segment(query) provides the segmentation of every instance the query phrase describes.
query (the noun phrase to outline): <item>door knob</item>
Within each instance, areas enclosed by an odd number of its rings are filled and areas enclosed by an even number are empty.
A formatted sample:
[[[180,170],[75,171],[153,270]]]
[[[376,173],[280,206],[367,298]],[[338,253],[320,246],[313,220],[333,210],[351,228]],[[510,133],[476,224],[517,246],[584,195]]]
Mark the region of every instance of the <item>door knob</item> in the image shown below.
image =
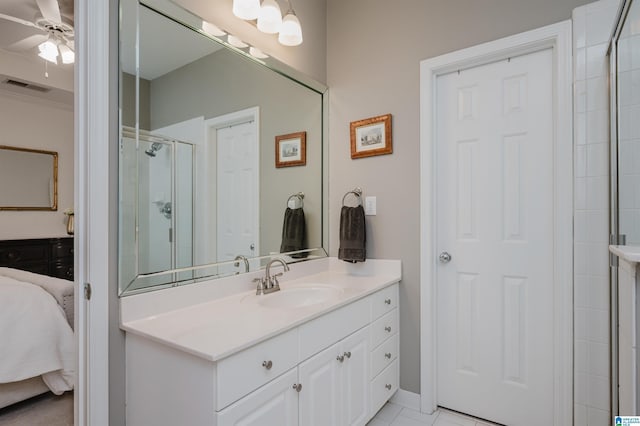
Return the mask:
[[[442,263],[447,263],[451,261],[452,257],[447,251],[440,253],[439,257],[439,261]]]

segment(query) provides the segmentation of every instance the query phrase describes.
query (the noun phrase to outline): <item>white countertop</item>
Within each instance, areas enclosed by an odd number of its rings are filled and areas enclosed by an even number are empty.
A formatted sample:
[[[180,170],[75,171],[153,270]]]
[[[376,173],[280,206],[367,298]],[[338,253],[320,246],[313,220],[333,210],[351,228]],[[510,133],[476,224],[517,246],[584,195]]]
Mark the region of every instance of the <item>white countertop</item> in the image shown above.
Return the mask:
[[[166,302],[163,311],[141,316],[126,311],[153,301],[165,290],[135,296],[135,303],[127,305],[126,297],[121,304],[121,328],[127,332],[135,334],[192,354],[210,361],[217,361],[230,355],[364,297],[401,280],[401,261],[369,260],[356,267],[333,258],[319,261],[312,261],[291,265],[293,279],[288,280],[286,274],[281,279],[281,291],[267,295],[255,296],[255,289],[242,291],[231,295],[222,293],[223,297],[213,298],[188,304],[183,303],[174,310]],[[325,286],[338,287],[339,291],[327,301],[303,307],[286,309],[262,306],[260,302],[284,294],[285,290],[310,286],[321,287]],[[231,282],[245,278],[249,283],[253,276],[265,273],[261,271],[231,278]],[[206,285],[224,287],[225,282],[224,278],[206,283]],[[171,290],[175,292],[191,292],[190,287],[199,285],[194,284]],[[303,269],[314,272],[306,275],[302,272],[294,273],[296,268]],[[318,264],[324,270],[318,271]]]
[[[640,246],[631,246],[609,245],[609,251],[619,257],[629,262],[634,263],[640,263]]]

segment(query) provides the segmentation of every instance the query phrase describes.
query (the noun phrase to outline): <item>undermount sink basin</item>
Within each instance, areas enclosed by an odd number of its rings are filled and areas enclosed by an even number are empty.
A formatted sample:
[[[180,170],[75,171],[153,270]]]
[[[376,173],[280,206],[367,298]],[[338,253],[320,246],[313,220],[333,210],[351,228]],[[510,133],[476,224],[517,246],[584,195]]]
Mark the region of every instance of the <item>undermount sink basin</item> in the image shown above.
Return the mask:
[[[337,297],[344,291],[341,288],[332,286],[320,285],[310,285],[312,286],[286,288],[276,292],[267,295],[253,296],[252,299],[256,301],[260,306],[277,309],[291,309],[300,308],[322,303]]]

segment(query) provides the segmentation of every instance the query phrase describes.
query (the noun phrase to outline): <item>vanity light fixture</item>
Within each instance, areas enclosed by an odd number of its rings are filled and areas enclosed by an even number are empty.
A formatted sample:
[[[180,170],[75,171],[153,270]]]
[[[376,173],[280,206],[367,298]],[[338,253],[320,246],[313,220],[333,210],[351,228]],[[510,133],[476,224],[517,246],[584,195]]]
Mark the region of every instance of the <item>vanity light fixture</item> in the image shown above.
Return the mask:
[[[257,18],[256,24],[257,28],[262,32],[269,34],[278,34],[278,39],[279,43],[285,46],[299,46],[303,41],[301,25],[299,20],[293,9],[291,0],[286,0],[288,8],[283,19],[281,9],[277,0],[262,0],[261,6],[259,5],[257,14],[254,18],[254,13],[241,13],[240,10],[248,9],[250,2],[255,7],[255,1],[251,0],[233,0],[233,11],[234,15],[242,19],[252,21]]]
[[[259,49],[255,47],[251,46],[249,50],[250,55],[256,58],[261,59],[265,59],[269,57],[270,56],[264,53]]]
[[[282,12],[276,0],[263,0],[257,20],[257,28],[261,31],[268,34],[275,34],[279,32],[282,26]]]
[[[228,34],[215,25],[206,21],[203,21],[202,26],[202,30],[207,33],[214,36],[218,37],[222,37]]]
[[[283,19],[281,29],[277,40],[283,45],[288,46],[296,46],[301,44],[303,40],[301,26],[299,20],[294,12],[290,2],[289,3],[289,9]]]
[[[237,37],[230,34],[229,34],[227,38],[227,40],[230,45],[240,49],[248,47],[248,44],[245,43]]]
[[[239,18],[245,20],[253,20],[257,19],[260,11],[260,0],[233,0],[232,10],[234,15]]]

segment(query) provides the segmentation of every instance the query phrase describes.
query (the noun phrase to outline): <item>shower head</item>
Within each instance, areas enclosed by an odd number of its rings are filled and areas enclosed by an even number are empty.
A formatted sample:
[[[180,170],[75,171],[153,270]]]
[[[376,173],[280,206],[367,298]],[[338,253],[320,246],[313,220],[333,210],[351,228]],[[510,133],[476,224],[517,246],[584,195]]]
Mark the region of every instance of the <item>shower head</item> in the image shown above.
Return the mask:
[[[158,142],[153,142],[151,148],[147,150],[145,150],[145,152],[146,154],[151,157],[155,157],[157,152],[162,148],[162,144]]]

